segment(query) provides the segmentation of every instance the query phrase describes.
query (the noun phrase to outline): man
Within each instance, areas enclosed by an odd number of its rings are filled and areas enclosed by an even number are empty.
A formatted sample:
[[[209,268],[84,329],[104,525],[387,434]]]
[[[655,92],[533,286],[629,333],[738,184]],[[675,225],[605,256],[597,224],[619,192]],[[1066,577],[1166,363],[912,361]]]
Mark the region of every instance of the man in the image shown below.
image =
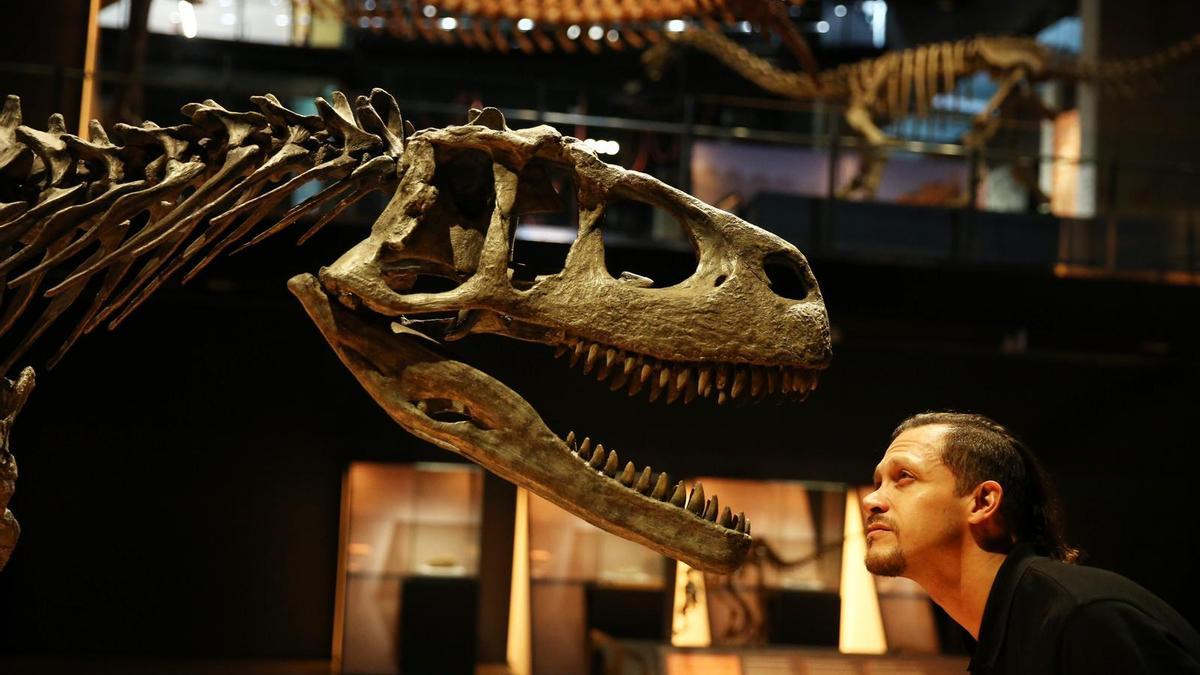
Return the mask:
[[[1002,426],[983,416],[957,413],[923,413],[900,423],[874,475],[875,490],[862,500],[867,532],[866,566],[873,574],[911,578],[925,588],[933,600],[978,641],[969,669],[974,673],[1200,673],[1200,636],[1180,615],[1144,588],[1114,573],[1073,564],[1079,552],[1066,544],[1059,505],[1047,475],[1030,451]]]

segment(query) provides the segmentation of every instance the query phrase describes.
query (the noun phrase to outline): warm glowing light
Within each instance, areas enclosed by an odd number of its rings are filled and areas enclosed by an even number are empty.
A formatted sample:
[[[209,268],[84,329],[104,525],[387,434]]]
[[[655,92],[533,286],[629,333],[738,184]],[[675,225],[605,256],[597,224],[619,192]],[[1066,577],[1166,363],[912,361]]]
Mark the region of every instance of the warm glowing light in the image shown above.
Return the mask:
[[[597,25],[592,25],[588,30],[588,37],[593,40],[600,40],[604,34],[604,30],[601,26]]]
[[[441,29],[448,31],[453,30],[457,27],[458,23],[456,19],[452,17],[443,17],[439,23]]]
[[[181,26],[181,30],[184,36],[188,38],[194,38],[197,34],[197,22],[194,8],[191,2],[187,0],[179,0],[177,7]]]
[[[509,670],[514,675],[529,675],[532,671],[530,582],[529,569],[530,554],[529,543],[529,492],[524,488],[517,487],[513,544],[512,579],[510,588],[509,621],[506,654]]]
[[[609,29],[606,34],[606,39],[611,42],[617,42],[619,39],[619,32],[615,29]]]
[[[669,32],[683,32],[686,26],[684,21],[679,19],[674,19],[667,22],[666,27]]]
[[[708,647],[711,643],[711,632],[708,616],[706,589],[703,572],[691,568],[684,563],[677,561],[672,617],[671,644],[675,647]]]
[[[842,653],[871,654],[881,654],[886,652],[887,646],[874,578],[865,568],[866,542],[859,496],[856,489],[851,488],[847,492],[844,526],[844,537],[840,588],[841,606],[839,649]]]
[[[517,29],[523,32],[527,32],[533,29],[534,25],[534,21],[529,18],[521,18],[517,23]]]

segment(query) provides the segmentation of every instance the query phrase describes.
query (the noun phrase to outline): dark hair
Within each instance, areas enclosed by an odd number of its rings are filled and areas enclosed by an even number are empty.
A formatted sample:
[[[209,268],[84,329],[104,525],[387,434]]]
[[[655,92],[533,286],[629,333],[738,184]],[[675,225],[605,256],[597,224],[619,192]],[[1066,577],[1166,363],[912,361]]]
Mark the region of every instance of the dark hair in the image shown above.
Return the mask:
[[[929,425],[946,425],[950,428],[944,439],[942,461],[956,477],[956,493],[962,497],[984,481],[993,480],[999,483],[1004,491],[999,513],[1014,541],[1031,543],[1042,554],[1067,563],[1075,563],[1081,554],[1079,550],[1066,544],[1065,517],[1051,478],[1029,448],[1002,425],[982,415],[952,412],[925,412],[907,418],[897,426],[892,435],[893,440],[906,430]]]

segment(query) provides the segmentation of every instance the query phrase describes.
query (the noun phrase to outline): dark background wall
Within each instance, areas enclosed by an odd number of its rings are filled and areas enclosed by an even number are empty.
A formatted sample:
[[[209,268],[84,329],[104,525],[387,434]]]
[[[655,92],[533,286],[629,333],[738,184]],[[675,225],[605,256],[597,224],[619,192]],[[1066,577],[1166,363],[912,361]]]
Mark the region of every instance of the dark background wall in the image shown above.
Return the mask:
[[[299,251],[282,242],[225,263],[197,287],[166,291],[116,332],[86,338],[56,371],[44,374],[12,437],[22,474],[11,507],[26,530],[9,566],[0,576],[0,652],[7,654],[63,653],[174,657],[318,657],[330,654],[341,474],[351,459],[452,459],[394,427],[345,372],[282,285],[289,275],[329,262],[358,236],[353,230],[336,230]],[[840,336],[833,366],[810,401],[797,406],[715,408],[706,402],[668,407],[618,396],[552,359],[548,348],[477,336],[455,349],[526,396],[554,430],[576,429],[639,460],[678,474],[820,479],[866,484],[896,421],[917,410],[948,407],[990,413],[1028,437],[1062,484],[1075,541],[1090,552],[1090,562],[1125,574],[1164,597],[1195,623],[1200,529],[1191,514],[1196,374],[1193,314],[1198,289],[1071,281],[999,271],[881,267],[817,260],[815,266]],[[1024,327],[1028,348],[1017,354],[1002,351],[1003,337]],[[645,269],[647,254],[611,250],[618,266]],[[658,254],[659,266],[687,266],[687,257]],[[534,246],[526,255],[561,257],[561,249]]]
[[[1200,94],[1194,85],[1196,55],[1187,62],[1174,65],[1153,74],[1131,78],[1131,87],[1102,89],[1097,112],[1097,157],[1102,164],[1101,207],[1109,203],[1127,212],[1154,213],[1181,207],[1194,209],[1192,198],[1198,176],[1197,160],[1200,155],[1200,140],[1196,135],[1196,121],[1200,113]],[[1200,4],[1183,2],[1128,3],[1101,0],[1098,33],[1101,59],[1117,61],[1140,58],[1194,36],[1200,26]]]

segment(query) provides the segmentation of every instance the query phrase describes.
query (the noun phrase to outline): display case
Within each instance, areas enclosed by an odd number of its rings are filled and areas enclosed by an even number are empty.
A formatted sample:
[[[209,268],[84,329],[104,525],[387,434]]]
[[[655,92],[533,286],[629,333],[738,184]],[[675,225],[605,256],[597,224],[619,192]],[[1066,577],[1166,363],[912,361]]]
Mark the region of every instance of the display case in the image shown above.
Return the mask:
[[[673,563],[647,548],[612,535],[585,522],[535,495],[529,494],[529,539],[532,663],[533,673],[588,673],[592,650],[609,640],[622,639],[664,640],[668,613],[667,572]]]
[[[837,646],[840,608],[839,588],[847,486],[836,483],[796,481],[759,481],[701,477],[706,493],[718,495],[724,504],[730,504],[750,518],[755,545],[745,565],[733,575],[705,575],[711,644],[715,646],[745,646],[775,644]]]
[[[416,661],[437,650],[411,648],[415,645],[431,646],[453,635],[456,644],[473,644],[477,607],[482,484],[482,472],[472,465],[420,463],[408,465],[358,462],[350,465],[344,480],[342,516],[342,538],[333,654],[343,674],[379,674],[412,671]],[[454,651],[470,665],[471,649]]]

